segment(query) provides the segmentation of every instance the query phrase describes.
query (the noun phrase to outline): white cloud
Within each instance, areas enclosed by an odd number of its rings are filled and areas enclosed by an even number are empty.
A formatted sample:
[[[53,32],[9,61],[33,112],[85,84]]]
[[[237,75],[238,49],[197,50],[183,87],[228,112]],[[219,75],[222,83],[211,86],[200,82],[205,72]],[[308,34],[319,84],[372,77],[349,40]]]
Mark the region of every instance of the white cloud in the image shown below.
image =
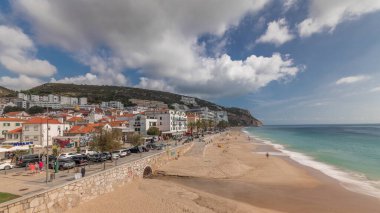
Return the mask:
[[[316,0],[312,0],[309,9],[309,16],[303,21],[298,25],[298,30],[301,37],[307,37],[313,34],[321,32],[326,30],[333,31],[337,25],[347,20],[350,20],[358,18],[363,15],[380,10],[380,1],[378,0]]]
[[[206,33],[221,37],[230,28],[237,25],[244,16],[249,13],[254,13],[262,9],[269,0],[248,1],[244,0],[212,0],[206,1],[198,0],[190,1],[184,0],[174,1],[166,0],[162,1],[146,0],[139,1],[127,0],[95,0],[91,1],[83,0],[36,0],[32,2],[28,0],[12,1],[13,8],[30,23],[38,41],[45,45],[53,45],[72,53],[79,61],[91,68],[91,73],[52,81],[65,82],[126,85],[128,81],[124,76],[123,72],[138,72],[141,77],[138,86],[148,88],[152,88],[202,96],[216,94],[220,96],[246,93],[254,91],[274,80],[280,80],[296,74],[299,70],[288,57],[282,57],[279,53],[269,57],[264,57],[252,55],[243,60],[232,60],[229,56],[222,53],[223,45],[216,47],[216,55],[212,58],[205,56],[204,48],[198,42],[198,38]],[[282,24],[280,30],[284,30]]]
[[[0,77],[0,85],[10,89],[19,90],[25,89],[29,89],[33,87],[37,86],[43,83],[40,79],[26,76],[27,75],[20,75],[17,77],[12,77],[6,76]]]
[[[293,7],[297,5],[295,4],[297,4],[299,0],[284,0],[284,10],[287,11],[291,9]]]
[[[344,77],[340,79],[335,82],[337,85],[346,84],[351,84],[363,81],[370,79],[370,77],[368,76],[362,75],[358,75],[356,76],[352,76]]]
[[[50,76],[56,73],[56,68],[47,61],[35,58],[35,48],[34,44],[30,38],[26,35],[18,28],[0,25],[0,63],[7,69],[15,73],[20,74],[31,76],[35,76],[42,77]]]
[[[159,85],[175,85],[174,89],[177,91],[201,97],[213,97],[230,96],[238,94],[243,94],[250,91],[255,91],[262,87],[266,86],[270,82],[276,80],[284,80],[296,75],[302,68],[295,67],[292,60],[275,53],[270,57],[257,56],[253,55],[250,56],[244,60],[232,60],[229,56],[225,54],[220,57],[215,59],[209,58],[204,58],[199,63],[200,65],[194,71],[194,75],[190,77],[179,75],[169,78],[161,80]],[[154,85],[158,83],[144,78],[144,85]]]
[[[294,37],[290,32],[285,19],[283,18],[277,21],[273,21],[268,24],[268,26],[267,30],[257,41],[257,42],[264,43],[272,43],[276,45],[281,45],[293,39]]]
[[[372,92],[380,92],[380,86],[378,87],[373,88],[369,91]]]

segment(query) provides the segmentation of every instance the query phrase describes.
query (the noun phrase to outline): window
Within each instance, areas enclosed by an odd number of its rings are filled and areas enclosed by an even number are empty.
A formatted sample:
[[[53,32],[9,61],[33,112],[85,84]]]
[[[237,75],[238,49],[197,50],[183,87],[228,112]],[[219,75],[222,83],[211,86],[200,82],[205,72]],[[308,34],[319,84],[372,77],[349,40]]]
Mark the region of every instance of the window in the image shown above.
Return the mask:
[[[162,120],[162,117],[160,117],[160,120]]]
[[[162,125],[162,122],[160,122],[160,125]]]
[[[38,131],[39,127],[38,129],[38,125],[34,125],[34,131]]]
[[[25,126],[25,131],[29,131],[29,126]]]
[[[12,134],[8,134],[8,138],[11,139],[12,139]]]
[[[38,136],[34,136],[33,139],[33,141],[38,141]]]
[[[3,130],[2,133],[2,135],[6,135],[7,131],[8,130]]]
[[[18,133],[17,135],[16,133],[14,136],[14,139],[18,139],[19,137]]]
[[[10,123],[3,123],[3,126],[10,126]]]
[[[29,141],[29,136],[25,136],[25,141]]]
[[[16,126],[20,126],[21,124],[20,123],[16,123]]]

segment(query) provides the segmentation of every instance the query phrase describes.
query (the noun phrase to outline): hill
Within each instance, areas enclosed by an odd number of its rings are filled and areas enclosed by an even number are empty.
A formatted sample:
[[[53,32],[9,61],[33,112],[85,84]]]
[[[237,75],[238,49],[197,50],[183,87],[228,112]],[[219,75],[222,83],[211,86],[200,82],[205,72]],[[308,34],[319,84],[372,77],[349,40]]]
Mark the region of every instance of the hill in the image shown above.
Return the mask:
[[[0,86],[0,97],[4,97],[9,95],[13,95],[14,93],[15,92],[11,90],[4,87]]]
[[[181,97],[183,96],[177,94],[166,92],[129,87],[111,86],[85,85],[66,84],[56,83],[48,83],[23,92],[30,94],[41,95],[55,94],[76,97],[87,97],[90,103],[99,103],[102,101],[109,101],[113,100],[123,102],[126,106],[130,105],[129,99],[141,99],[161,101],[169,105],[176,103],[181,103]],[[248,126],[255,125],[253,126],[261,125],[261,122],[252,116],[249,111],[237,108],[227,108],[205,100],[194,98],[200,107],[207,107],[212,110],[227,110],[230,124],[234,126]]]

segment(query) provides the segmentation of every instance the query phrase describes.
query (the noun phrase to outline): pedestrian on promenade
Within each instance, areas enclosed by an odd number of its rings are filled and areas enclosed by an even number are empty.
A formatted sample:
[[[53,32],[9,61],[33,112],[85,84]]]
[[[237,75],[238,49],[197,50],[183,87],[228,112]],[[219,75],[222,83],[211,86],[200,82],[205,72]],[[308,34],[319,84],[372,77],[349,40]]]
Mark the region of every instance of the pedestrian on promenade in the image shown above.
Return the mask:
[[[85,167],[83,167],[82,166],[81,171],[82,178],[85,177]]]
[[[269,153],[267,151],[266,156],[267,160],[269,157]]]
[[[29,166],[29,168],[33,175],[34,173],[35,175],[35,165],[32,163],[30,163]]]
[[[40,172],[40,169],[38,161],[37,163],[36,161],[34,165],[35,167],[35,171],[36,173]]]
[[[42,160],[40,161],[39,162],[39,167],[42,172],[44,169],[44,164]]]

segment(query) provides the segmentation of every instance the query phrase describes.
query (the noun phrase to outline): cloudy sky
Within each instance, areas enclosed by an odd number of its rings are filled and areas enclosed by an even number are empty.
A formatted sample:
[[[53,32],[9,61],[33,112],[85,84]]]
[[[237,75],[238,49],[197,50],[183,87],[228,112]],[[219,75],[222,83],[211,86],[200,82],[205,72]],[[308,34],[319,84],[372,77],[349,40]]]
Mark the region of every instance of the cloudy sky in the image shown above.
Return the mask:
[[[0,4],[0,85],[17,90],[29,88],[47,82],[66,82],[70,83],[131,86],[168,91],[204,98],[228,106],[237,106],[247,108],[256,116],[268,124],[351,123],[380,123],[380,20],[380,0],[374,0],[210,0],[106,0],[19,0],[15,1],[3,0]]]

